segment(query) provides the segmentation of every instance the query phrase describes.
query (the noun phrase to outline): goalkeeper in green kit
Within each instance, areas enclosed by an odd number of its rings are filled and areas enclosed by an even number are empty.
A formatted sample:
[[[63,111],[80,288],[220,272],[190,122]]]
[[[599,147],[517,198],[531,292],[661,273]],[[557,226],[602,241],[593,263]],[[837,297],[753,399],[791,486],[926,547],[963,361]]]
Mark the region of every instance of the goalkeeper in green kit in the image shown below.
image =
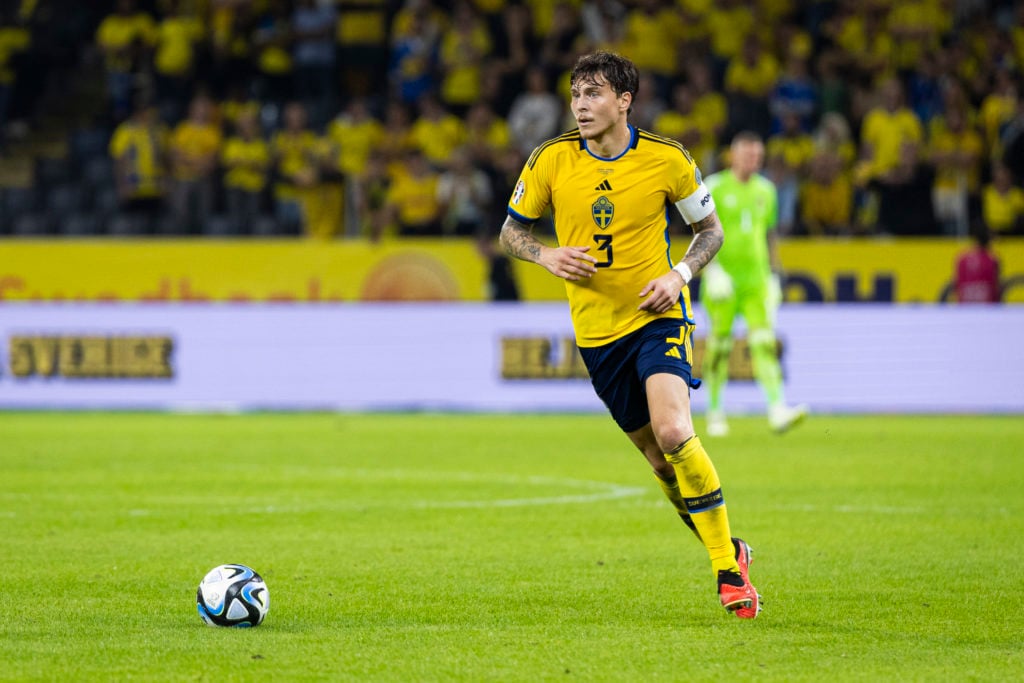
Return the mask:
[[[800,422],[807,414],[807,406],[790,407],[785,403],[780,366],[776,352],[775,314],[781,299],[780,268],[777,249],[777,192],[772,182],[759,173],[764,159],[765,147],[760,135],[752,132],[739,132],[732,141],[730,168],[705,178],[705,184],[712,194],[726,239],[716,257],[703,270],[699,296],[710,322],[701,372],[709,395],[706,433],[710,436],[726,436],[729,430],[722,404],[722,391],[728,379],[728,360],[732,345],[732,327],[737,313],[745,319],[754,374],[766,397],[769,425],[780,434]]]

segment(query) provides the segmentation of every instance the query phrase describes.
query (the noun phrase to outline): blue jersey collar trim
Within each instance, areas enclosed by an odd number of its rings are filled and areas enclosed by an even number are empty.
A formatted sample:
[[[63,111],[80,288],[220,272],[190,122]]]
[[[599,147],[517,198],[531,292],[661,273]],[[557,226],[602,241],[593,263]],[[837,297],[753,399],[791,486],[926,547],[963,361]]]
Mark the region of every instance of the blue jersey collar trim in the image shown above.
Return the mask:
[[[638,140],[637,131],[635,127],[630,124],[627,124],[630,134],[630,139],[629,143],[621,153],[613,157],[603,157],[592,152],[587,145],[587,140],[581,137],[582,145],[583,149],[590,155],[595,158],[602,161],[614,161],[622,157],[631,149],[636,147]]]

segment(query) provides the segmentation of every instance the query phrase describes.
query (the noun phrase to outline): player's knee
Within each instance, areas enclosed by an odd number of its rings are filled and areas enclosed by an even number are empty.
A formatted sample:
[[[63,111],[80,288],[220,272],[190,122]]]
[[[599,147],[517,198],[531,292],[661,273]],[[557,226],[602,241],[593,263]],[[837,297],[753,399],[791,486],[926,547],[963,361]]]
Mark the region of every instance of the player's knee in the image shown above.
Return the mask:
[[[660,450],[664,453],[674,453],[687,441],[695,435],[692,425],[688,425],[681,423],[673,423],[664,425],[655,428],[655,436],[658,442]]]
[[[706,350],[707,354],[710,358],[714,359],[726,356],[731,352],[732,344],[731,336],[725,335],[712,334],[706,338]]]
[[[751,330],[748,334],[748,343],[753,351],[765,351],[770,353],[775,351],[776,345],[776,338],[773,330],[766,328]]]

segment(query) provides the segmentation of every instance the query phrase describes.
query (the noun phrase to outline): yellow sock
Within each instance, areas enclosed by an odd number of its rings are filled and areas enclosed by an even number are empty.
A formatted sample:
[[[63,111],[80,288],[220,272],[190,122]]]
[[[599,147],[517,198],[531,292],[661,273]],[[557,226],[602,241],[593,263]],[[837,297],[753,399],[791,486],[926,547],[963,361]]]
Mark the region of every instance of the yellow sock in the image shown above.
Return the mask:
[[[665,479],[657,472],[653,472],[656,478],[667,499],[671,502],[682,520],[696,536],[700,541],[700,535],[687,508],[679,487],[678,478],[673,475],[670,481]]]
[[[714,575],[721,570],[738,571],[726,509],[718,475],[698,437],[694,436],[672,453],[665,454],[666,459],[671,463],[676,471],[680,493],[697,531],[709,554]]]

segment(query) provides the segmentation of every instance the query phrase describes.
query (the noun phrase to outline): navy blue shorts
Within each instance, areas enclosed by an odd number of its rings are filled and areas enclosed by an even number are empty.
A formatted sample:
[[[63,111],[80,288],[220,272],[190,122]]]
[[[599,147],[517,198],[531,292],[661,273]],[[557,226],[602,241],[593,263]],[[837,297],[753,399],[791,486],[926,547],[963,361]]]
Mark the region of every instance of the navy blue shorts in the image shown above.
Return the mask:
[[[694,325],[681,318],[660,318],[639,329],[606,345],[579,349],[597,394],[608,408],[614,420],[624,432],[634,432],[651,422],[644,383],[650,376],[659,373],[668,373],[682,378],[690,388],[700,387],[700,380],[692,377],[692,347],[690,339]]]

